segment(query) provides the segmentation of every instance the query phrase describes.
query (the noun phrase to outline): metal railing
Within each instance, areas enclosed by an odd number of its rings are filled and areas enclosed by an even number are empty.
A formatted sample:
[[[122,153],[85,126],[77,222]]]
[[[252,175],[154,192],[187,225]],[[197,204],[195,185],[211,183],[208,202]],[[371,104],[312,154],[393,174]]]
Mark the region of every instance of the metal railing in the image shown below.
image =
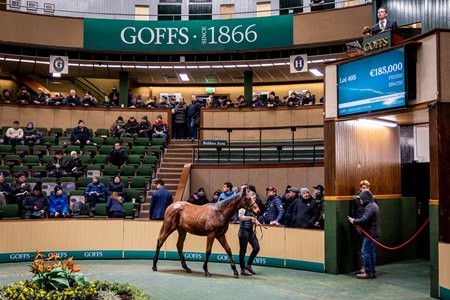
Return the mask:
[[[215,163],[219,164],[224,163],[240,163],[244,164],[249,163],[271,163],[294,162],[323,162],[323,156],[324,144],[323,140],[316,140],[298,139],[294,136],[297,130],[317,128],[323,128],[323,125],[300,125],[298,126],[284,126],[269,128],[265,127],[249,128],[198,128],[198,132],[205,131],[226,131],[228,136],[227,140],[208,140],[198,139],[198,144],[193,147],[193,163]],[[234,131],[259,131],[259,140],[251,142],[232,142],[230,134]],[[291,133],[291,140],[273,140],[263,139],[263,132],[274,130],[289,130]]]

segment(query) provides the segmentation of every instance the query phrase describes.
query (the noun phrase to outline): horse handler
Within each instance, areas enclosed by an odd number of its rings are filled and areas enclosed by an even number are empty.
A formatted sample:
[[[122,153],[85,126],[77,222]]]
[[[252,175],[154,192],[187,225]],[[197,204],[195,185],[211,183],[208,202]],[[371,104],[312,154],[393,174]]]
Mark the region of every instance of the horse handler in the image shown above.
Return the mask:
[[[251,266],[260,249],[259,243],[256,236],[255,232],[253,229],[254,225],[260,225],[259,221],[247,210],[245,208],[241,208],[238,213],[238,217],[240,222],[240,226],[238,234],[240,247],[239,256],[239,261],[241,269],[241,275],[248,276],[256,275]],[[253,249],[248,259],[247,264],[245,264],[245,255],[247,250],[247,246],[248,242],[252,247]]]

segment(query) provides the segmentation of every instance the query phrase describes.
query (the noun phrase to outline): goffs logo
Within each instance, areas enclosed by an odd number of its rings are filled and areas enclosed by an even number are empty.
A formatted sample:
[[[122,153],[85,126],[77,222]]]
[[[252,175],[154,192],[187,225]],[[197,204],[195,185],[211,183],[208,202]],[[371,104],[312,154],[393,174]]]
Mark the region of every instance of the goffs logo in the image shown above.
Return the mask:
[[[220,261],[229,261],[228,255],[217,255],[217,260]]]
[[[28,253],[15,253],[10,255],[10,260],[24,260],[31,259],[31,255]]]
[[[54,69],[57,73],[61,73],[64,69],[65,65],[65,62],[63,58],[61,57],[56,57],[54,61],[53,60],[53,65]]]
[[[97,251],[94,251],[90,252],[84,252],[84,257],[89,258],[102,258],[103,256],[103,252]]]
[[[186,259],[193,259],[200,260],[202,259],[202,255],[197,253],[184,253],[185,260]]]

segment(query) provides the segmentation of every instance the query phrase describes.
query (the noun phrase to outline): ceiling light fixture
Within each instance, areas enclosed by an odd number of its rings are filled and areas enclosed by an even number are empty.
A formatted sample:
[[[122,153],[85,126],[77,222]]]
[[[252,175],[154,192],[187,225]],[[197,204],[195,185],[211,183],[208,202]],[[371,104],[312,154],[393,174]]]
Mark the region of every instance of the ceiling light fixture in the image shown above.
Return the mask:
[[[320,70],[315,68],[312,68],[308,70],[310,71],[310,72],[317,77],[323,77],[324,75]]]
[[[387,121],[376,119],[367,119],[361,118],[363,119],[358,119],[359,122],[364,124],[373,125],[377,126],[390,127],[394,128],[397,127],[397,123]]]
[[[179,75],[181,80],[185,82],[188,81],[190,81],[188,75],[185,73],[180,73]]]
[[[52,76],[55,78],[60,78],[61,77],[61,73],[52,73]]]

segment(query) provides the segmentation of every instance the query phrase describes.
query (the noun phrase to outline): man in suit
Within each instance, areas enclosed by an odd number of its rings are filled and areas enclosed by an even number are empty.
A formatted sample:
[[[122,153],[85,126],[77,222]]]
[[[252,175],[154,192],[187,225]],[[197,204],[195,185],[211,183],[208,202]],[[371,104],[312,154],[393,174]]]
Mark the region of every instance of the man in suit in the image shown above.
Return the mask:
[[[387,20],[388,13],[386,8],[382,7],[381,6],[378,10],[377,15],[379,22],[373,25],[371,29],[371,33],[374,34],[389,30],[395,31],[399,29],[396,22]]]

